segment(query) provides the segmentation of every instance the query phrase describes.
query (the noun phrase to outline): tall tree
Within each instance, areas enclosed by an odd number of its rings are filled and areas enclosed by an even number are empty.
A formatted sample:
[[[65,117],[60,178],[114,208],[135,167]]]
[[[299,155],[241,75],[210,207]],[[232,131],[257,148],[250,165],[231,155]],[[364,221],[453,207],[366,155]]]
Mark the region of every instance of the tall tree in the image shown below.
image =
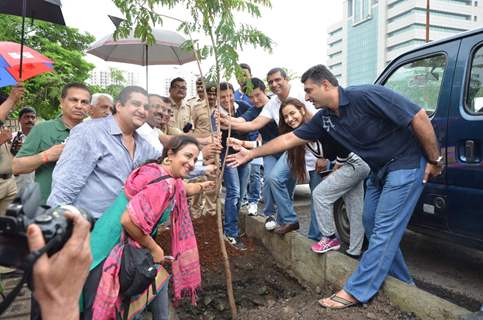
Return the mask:
[[[191,37],[186,46],[195,50],[201,75],[203,75],[200,65],[200,59],[210,56],[214,57],[215,63],[209,73],[209,77],[219,83],[222,78],[229,79],[234,75],[239,76],[243,73],[238,64],[239,53],[246,45],[271,50],[272,40],[253,26],[237,22],[236,17],[240,17],[244,13],[257,18],[261,17],[260,6],[270,7],[270,0],[136,0],[113,0],[116,5],[122,12],[126,18],[116,30],[116,35],[126,36],[134,29],[134,35],[150,43],[153,41],[152,28],[162,22],[164,16],[156,11],[157,6],[172,8],[177,6],[186,8],[189,21],[181,21],[179,29],[183,31]],[[234,298],[229,261],[224,243],[220,201],[217,200],[217,220],[219,239],[224,260],[224,264],[227,281],[227,292],[233,320],[237,318],[237,312]],[[209,44],[193,39],[192,34],[201,32],[211,40]],[[220,195],[221,185],[221,177],[223,173],[224,166],[222,166],[222,173],[217,182],[216,190]],[[231,127],[228,127],[228,137],[231,133]]]
[[[55,72],[42,74],[26,81],[25,85],[26,89],[26,93],[23,101],[23,105],[30,105],[34,107],[42,118],[48,119],[56,116],[59,112],[59,99],[62,87],[67,83],[72,82],[83,82],[89,77],[89,73],[95,66],[87,62],[84,58],[85,51],[90,43],[95,40],[94,36],[87,33],[82,33],[74,28],[66,27],[35,20],[32,24],[27,27],[25,38],[25,44],[35,50],[36,50],[54,61],[54,68]],[[21,31],[21,18],[0,14],[0,38],[3,41],[11,41],[20,43]]]

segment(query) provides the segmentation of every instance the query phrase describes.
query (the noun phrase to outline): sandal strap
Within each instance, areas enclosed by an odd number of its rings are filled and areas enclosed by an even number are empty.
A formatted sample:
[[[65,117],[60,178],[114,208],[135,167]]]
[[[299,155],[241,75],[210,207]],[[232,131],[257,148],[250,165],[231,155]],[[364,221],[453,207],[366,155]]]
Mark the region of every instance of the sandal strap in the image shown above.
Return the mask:
[[[339,296],[335,294],[334,294],[330,297],[330,301],[331,300],[335,302],[339,303],[345,306],[349,306],[354,304],[357,302],[350,301]]]

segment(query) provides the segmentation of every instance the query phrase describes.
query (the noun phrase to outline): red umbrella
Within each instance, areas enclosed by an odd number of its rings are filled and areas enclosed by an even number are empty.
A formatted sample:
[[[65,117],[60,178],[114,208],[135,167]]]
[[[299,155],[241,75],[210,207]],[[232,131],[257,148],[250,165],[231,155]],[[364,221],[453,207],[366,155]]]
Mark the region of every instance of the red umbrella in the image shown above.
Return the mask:
[[[0,87],[7,85],[8,76],[10,76],[16,81],[20,80],[21,48],[20,44],[12,42],[0,42],[0,67],[3,71],[4,76],[2,78],[2,70],[0,70]],[[22,80],[28,79],[42,73],[48,72],[53,70],[53,62],[49,59],[31,48],[23,46],[23,55]]]

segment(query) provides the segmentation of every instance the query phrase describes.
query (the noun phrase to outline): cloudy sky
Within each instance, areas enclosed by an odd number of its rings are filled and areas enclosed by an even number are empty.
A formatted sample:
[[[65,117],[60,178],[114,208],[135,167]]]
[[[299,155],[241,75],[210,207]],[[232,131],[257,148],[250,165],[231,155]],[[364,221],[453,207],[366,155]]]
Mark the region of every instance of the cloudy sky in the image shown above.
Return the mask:
[[[326,28],[342,18],[342,0],[272,0],[272,8],[263,10],[261,19],[244,19],[240,22],[255,25],[260,30],[272,38],[275,43],[272,54],[265,52],[260,49],[256,50],[247,48],[242,52],[240,61],[250,64],[254,75],[263,78],[269,68],[277,66],[285,67],[300,76],[309,66],[326,62]],[[111,0],[62,0],[65,21],[68,25],[93,34],[98,39],[114,31],[114,27],[107,16],[109,14],[117,16],[122,16]],[[169,73],[173,73],[173,66],[156,66],[150,68],[150,84],[160,81]],[[88,60],[102,68],[110,65],[127,70],[136,70],[144,76],[143,67],[112,63],[108,64],[98,58],[88,55]],[[160,9],[161,13],[183,19],[190,18],[184,11],[179,9],[167,10]],[[179,67],[185,72],[197,73],[196,63],[190,63]],[[176,30],[177,24],[173,21],[166,20],[162,28]],[[203,65],[204,73],[209,69],[209,62]]]

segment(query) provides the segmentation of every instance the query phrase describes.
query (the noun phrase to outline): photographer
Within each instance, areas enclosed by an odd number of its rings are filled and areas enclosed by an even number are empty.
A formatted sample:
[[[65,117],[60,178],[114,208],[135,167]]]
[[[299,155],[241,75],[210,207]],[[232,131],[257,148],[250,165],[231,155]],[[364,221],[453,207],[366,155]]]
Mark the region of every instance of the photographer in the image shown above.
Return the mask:
[[[73,232],[70,238],[59,252],[50,257],[45,254],[40,257],[34,265],[33,272],[33,284],[34,286],[33,295],[40,305],[42,317],[42,319],[49,320],[63,319],[64,320],[79,319],[79,299],[81,291],[88,274],[90,265],[92,260],[89,243],[89,236],[90,226],[89,222],[77,213],[67,212],[66,216],[73,221]],[[28,241],[30,250],[32,251],[41,249],[45,244],[41,230],[37,225],[33,224],[28,227]]]

